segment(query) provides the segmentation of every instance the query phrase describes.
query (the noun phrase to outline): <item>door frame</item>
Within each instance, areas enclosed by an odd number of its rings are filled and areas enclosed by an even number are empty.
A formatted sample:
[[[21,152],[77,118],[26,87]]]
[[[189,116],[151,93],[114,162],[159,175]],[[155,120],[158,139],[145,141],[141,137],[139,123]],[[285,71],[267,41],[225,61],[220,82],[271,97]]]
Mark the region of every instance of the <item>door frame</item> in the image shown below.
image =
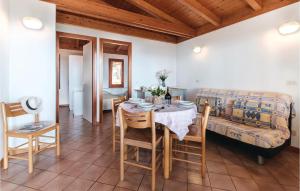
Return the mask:
[[[100,123],[104,122],[103,121],[103,68],[104,50],[104,44],[108,43],[111,44],[115,44],[119,45],[128,46],[128,92],[127,94],[128,98],[131,97],[132,93],[132,43],[130,42],[116,40],[101,38],[99,39],[100,43],[100,81],[99,85],[100,93],[99,103]]]
[[[96,66],[97,38],[95,37],[88,36],[75,34],[62,32],[56,32],[56,122],[59,123],[59,98],[60,68],[60,63],[59,48],[60,50],[59,43],[59,39],[62,37],[71,38],[75,39],[86,40],[90,42],[92,42],[92,124],[95,125],[97,124],[97,85]]]

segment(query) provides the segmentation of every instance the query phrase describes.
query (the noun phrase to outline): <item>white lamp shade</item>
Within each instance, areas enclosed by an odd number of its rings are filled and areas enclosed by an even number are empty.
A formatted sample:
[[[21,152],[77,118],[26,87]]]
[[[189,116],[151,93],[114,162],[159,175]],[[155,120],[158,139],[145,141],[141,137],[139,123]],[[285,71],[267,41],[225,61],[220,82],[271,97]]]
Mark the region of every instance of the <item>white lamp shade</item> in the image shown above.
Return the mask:
[[[24,17],[22,21],[24,26],[29,29],[39,30],[40,29],[43,27],[43,24],[41,20],[37,18],[33,17]]]
[[[280,26],[278,29],[279,33],[283,35],[286,35],[294,33],[298,31],[299,31],[300,27],[300,23],[296,21],[292,21],[285,23],[281,25]]]
[[[194,50],[193,48],[194,53],[200,53],[201,51],[201,47],[197,46],[195,48],[194,46]]]

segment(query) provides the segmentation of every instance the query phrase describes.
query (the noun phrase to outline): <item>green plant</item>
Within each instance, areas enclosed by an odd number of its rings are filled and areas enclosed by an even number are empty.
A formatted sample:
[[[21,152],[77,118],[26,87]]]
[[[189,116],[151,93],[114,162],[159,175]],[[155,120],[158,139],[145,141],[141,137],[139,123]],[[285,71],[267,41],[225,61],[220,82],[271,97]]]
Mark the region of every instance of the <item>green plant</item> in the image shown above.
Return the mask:
[[[148,90],[151,94],[153,96],[158,96],[165,95],[166,94],[166,90],[165,90],[159,86],[157,87],[153,87]]]

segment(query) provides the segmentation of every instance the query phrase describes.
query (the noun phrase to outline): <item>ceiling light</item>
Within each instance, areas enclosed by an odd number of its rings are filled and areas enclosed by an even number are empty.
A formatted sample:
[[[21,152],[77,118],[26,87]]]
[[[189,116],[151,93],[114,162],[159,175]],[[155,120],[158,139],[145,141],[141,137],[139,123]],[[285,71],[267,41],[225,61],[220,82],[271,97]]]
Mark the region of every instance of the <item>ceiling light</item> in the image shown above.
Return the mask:
[[[37,18],[33,17],[24,17],[22,21],[24,26],[29,29],[39,30],[40,29],[43,27],[43,24],[41,20]]]
[[[201,51],[201,47],[197,46],[195,48],[194,46],[194,50],[193,48],[194,53],[200,53]]]
[[[291,34],[296,32],[299,31],[300,27],[300,23],[296,21],[292,21],[285,23],[279,26],[278,30],[280,34],[285,35]]]

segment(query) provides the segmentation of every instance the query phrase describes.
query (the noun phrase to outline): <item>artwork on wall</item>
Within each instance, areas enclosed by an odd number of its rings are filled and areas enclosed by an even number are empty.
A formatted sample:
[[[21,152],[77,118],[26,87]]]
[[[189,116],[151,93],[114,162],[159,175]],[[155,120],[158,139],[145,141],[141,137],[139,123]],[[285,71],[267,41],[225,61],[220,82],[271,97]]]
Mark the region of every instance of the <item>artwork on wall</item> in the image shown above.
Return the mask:
[[[122,59],[109,59],[109,88],[124,88],[124,60]]]

